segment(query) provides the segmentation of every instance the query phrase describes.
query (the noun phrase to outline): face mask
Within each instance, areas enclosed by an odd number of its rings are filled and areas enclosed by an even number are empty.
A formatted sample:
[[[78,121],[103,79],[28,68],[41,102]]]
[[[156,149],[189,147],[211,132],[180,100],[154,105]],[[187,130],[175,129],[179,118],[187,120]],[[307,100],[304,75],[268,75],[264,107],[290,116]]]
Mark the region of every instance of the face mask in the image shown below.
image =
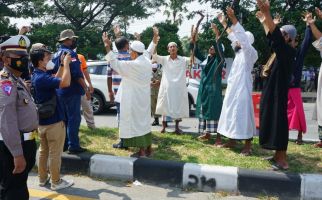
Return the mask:
[[[78,44],[77,40],[73,40],[72,44],[70,48],[72,49],[76,49],[77,47],[77,42]]]
[[[29,60],[27,56],[23,56],[25,57],[17,58],[11,58],[11,62],[10,67],[20,72],[24,72],[28,70],[28,66]]]
[[[50,60],[46,65],[46,70],[53,70],[55,66],[55,64]]]

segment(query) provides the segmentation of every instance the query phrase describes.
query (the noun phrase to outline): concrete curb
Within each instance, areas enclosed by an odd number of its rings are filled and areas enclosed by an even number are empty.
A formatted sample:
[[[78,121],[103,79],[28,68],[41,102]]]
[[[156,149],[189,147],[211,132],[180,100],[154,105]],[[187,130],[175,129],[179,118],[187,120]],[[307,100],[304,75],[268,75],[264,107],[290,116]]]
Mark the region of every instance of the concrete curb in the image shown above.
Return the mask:
[[[303,174],[287,173],[268,171],[261,171],[241,169],[234,167],[227,167],[197,164],[141,158],[134,158],[95,154],[96,155],[83,153],[84,154],[74,155],[63,154],[62,165],[62,171],[69,173],[72,172],[85,172],[92,177],[103,178],[108,178],[124,180],[136,180],[144,182],[159,184],[166,184],[179,187],[188,188],[194,188],[203,191],[222,191],[240,193],[244,195],[257,196],[261,194],[263,195],[280,197],[279,199],[322,200],[322,175],[316,174]]]

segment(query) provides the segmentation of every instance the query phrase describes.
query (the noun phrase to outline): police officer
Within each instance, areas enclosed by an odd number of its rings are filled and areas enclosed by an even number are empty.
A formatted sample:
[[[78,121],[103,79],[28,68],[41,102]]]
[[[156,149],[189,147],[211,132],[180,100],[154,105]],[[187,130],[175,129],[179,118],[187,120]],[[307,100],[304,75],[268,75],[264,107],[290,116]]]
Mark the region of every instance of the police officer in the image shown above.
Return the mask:
[[[1,51],[4,67],[0,74],[0,200],[25,200],[29,199],[29,195],[27,185],[28,172],[31,170],[35,163],[36,149],[35,136],[38,123],[38,117],[36,107],[33,102],[30,94],[20,77],[22,73],[28,66],[27,48],[30,44],[29,40],[26,36],[18,35],[11,38],[0,44]]]
[[[74,50],[77,46],[77,37],[71,29],[68,29],[61,32],[59,40],[60,46],[58,50],[53,59],[53,61],[55,64],[55,71],[57,71],[59,67],[62,63],[60,58],[63,53],[70,53],[71,57],[70,70],[71,75],[71,79],[70,86],[66,88],[59,89],[57,92],[59,99],[64,106],[65,112],[67,119],[67,134],[66,141],[64,149],[67,150],[68,147],[68,153],[75,154],[83,152],[87,150],[81,147],[80,148],[79,137],[79,130],[81,119],[80,107],[81,105],[81,96],[85,93],[88,101],[91,97],[89,89],[86,85],[84,79],[83,74],[80,67],[81,63],[78,58],[77,54]]]

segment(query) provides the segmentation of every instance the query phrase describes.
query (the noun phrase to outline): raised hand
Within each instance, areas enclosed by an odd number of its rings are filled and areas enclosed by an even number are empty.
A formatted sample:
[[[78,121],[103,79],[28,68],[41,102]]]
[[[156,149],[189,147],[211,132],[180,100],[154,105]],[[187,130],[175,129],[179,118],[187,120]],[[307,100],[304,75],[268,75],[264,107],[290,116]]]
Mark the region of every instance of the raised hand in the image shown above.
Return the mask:
[[[23,35],[31,31],[31,27],[29,26],[22,26],[20,30],[19,31],[18,35]]]
[[[61,55],[65,57],[63,57],[63,62],[60,63],[64,63],[64,66],[66,66],[70,64],[71,60],[71,55],[69,52],[65,55]]]
[[[139,33],[135,32],[134,35],[135,39],[139,41],[140,41],[141,37],[141,35]]]
[[[314,23],[316,19],[316,17],[313,18],[312,13],[308,12],[304,12],[303,14],[302,12],[302,20],[307,23],[307,25]]]
[[[322,12],[319,8],[315,7],[315,11],[317,16],[321,19],[322,19]]]
[[[262,24],[265,20],[265,17],[263,13],[261,11],[257,11],[256,13],[256,17]]]
[[[232,9],[229,5],[226,9],[227,14],[230,19],[235,18],[235,14],[233,9]]]
[[[106,32],[103,32],[102,37],[103,42],[105,47],[108,48],[110,48],[112,43],[108,36]]]
[[[158,43],[160,39],[159,35],[159,31],[157,27],[155,26],[153,26],[153,41],[156,45]]]
[[[120,37],[121,36],[121,32],[119,24],[115,24],[113,27],[113,30],[116,38]]]
[[[273,20],[274,24],[278,25],[279,24],[280,24],[282,19],[279,13],[276,13],[275,18]]]
[[[217,18],[221,24],[225,27],[226,27],[227,23],[227,21],[225,15],[222,13],[220,13]]]
[[[217,26],[215,25],[217,24],[211,23],[211,27],[213,31],[216,35],[216,37],[219,37],[220,34]]]
[[[232,24],[236,24],[238,21],[235,15],[234,10],[230,7],[228,7],[226,8],[227,14],[229,18],[232,23]]]
[[[265,15],[270,13],[270,4],[269,0],[257,0],[257,3],[258,7],[263,14]]]

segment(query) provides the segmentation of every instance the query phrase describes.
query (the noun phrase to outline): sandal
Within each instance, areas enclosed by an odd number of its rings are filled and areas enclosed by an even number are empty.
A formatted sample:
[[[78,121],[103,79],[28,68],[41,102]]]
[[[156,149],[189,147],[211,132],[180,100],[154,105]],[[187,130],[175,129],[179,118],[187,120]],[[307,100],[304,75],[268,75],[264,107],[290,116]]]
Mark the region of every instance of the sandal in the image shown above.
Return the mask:
[[[295,143],[298,145],[303,145],[303,140],[302,139],[298,139],[294,141],[296,142]]]
[[[272,167],[274,171],[286,171],[290,168],[286,167],[285,167],[275,162],[273,164],[272,162]]]
[[[203,134],[198,137],[199,140],[210,140],[211,138],[211,137],[210,133],[207,132]]]
[[[314,144],[314,147],[318,148],[322,148],[322,142],[321,142]]]
[[[252,154],[252,150],[250,149],[248,150],[242,150],[240,154],[240,155],[245,156],[250,156]]]
[[[183,133],[184,132],[180,129],[177,129],[177,131],[176,129],[174,133],[178,135],[182,135]]]

